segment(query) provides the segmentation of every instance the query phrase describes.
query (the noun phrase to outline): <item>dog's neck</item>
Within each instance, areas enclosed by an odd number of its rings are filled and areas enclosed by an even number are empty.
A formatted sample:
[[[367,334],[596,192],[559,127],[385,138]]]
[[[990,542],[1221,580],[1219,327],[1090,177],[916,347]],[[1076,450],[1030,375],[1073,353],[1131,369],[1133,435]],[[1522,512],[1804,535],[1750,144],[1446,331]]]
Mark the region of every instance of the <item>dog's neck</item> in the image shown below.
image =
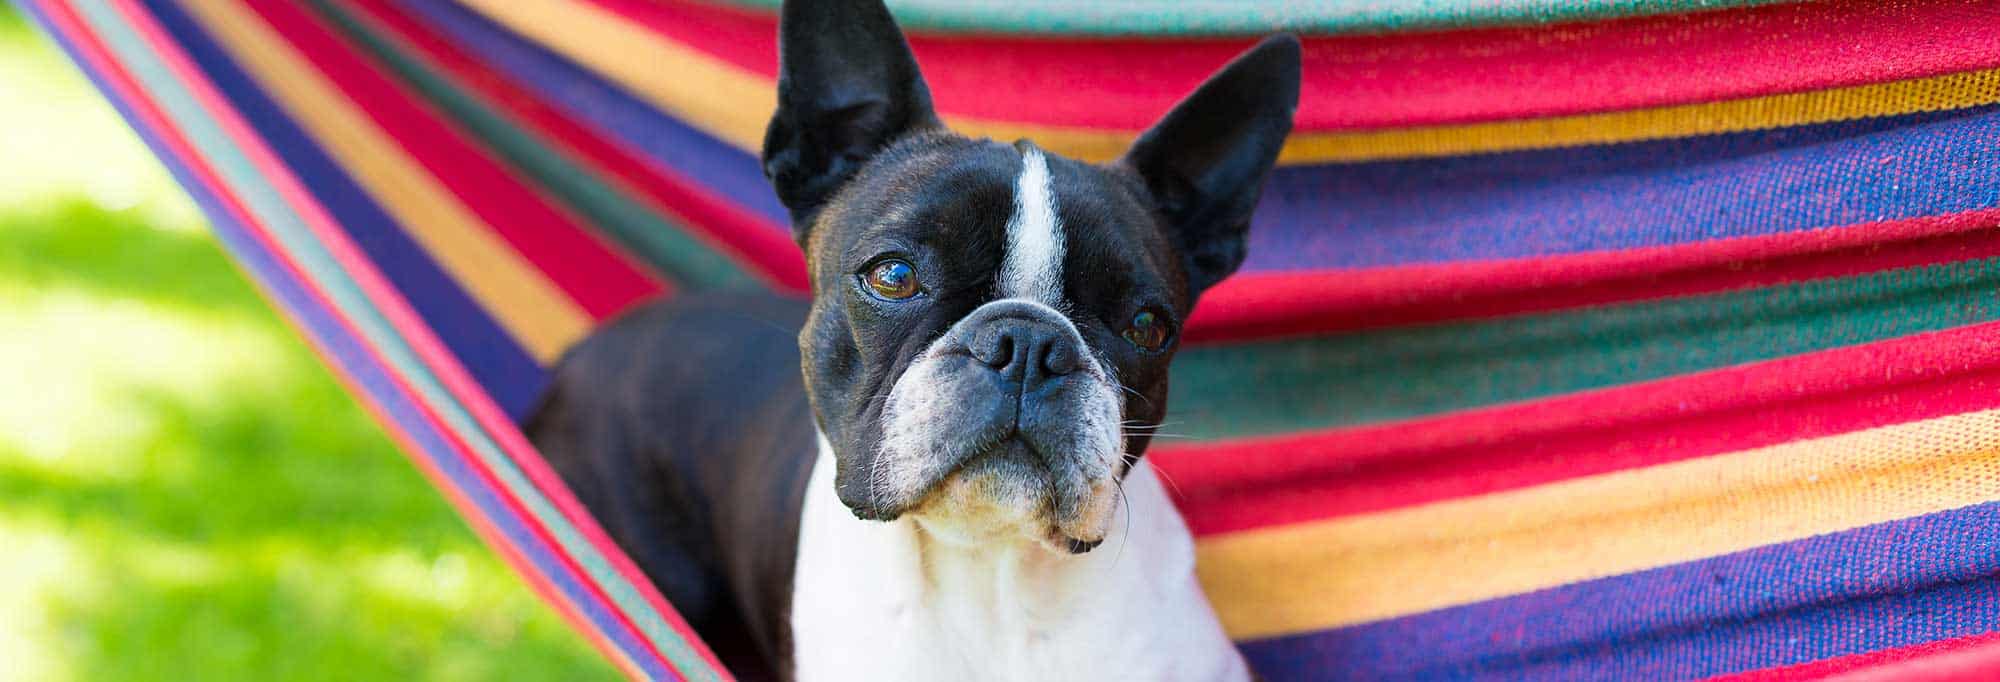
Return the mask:
[[[834,494],[832,453],[823,439],[802,512],[792,616],[794,665],[801,679],[1087,679],[1246,680],[1247,670],[1219,626],[1195,576],[1193,540],[1151,468],[1142,461],[1124,479],[1124,508],[1102,546],[1082,556],[1058,556],[1026,538],[969,545],[938,537],[909,516],[889,523],[857,520]]]

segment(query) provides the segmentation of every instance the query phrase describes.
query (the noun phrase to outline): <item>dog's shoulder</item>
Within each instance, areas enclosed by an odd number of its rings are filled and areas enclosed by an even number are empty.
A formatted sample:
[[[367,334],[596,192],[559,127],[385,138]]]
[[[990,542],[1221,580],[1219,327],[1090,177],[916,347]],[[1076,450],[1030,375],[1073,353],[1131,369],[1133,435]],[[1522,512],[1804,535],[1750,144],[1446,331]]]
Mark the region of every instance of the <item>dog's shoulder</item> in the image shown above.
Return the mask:
[[[713,642],[732,639],[726,631],[742,628],[761,651],[731,663],[742,665],[750,659],[779,660],[785,650],[784,612],[789,603],[799,504],[815,450],[814,430],[799,368],[797,332],[807,310],[803,301],[752,293],[698,293],[642,305],[609,321],[567,352],[554,368],[541,404],[524,423],[525,431],[578,497],[684,615]]]

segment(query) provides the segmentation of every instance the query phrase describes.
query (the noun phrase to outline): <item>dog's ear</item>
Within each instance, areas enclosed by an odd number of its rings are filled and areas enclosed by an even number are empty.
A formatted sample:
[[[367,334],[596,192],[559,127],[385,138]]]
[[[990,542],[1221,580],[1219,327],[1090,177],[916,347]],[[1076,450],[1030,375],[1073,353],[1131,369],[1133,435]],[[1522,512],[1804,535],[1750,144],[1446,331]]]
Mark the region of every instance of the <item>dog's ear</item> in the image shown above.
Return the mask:
[[[785,0],[780,21],[780,71],[777,83],[778,106],[766,132],[762,156],[763,168],[800,230],[839,185],[883,146],[908,132],[942,126],[932,108],[930,94],[909,48],[882,0]]]
[[[1226,65],[1140,137],[1120,161],[1139,174],[1168,223],[1169,235],[1183,251],[1191,299],[1232,273],[1244,260],[1246,231],[1266,179],[1292,126],[1301,81],[1300,44],[1295,36],[1281,35],[1267,38]]]

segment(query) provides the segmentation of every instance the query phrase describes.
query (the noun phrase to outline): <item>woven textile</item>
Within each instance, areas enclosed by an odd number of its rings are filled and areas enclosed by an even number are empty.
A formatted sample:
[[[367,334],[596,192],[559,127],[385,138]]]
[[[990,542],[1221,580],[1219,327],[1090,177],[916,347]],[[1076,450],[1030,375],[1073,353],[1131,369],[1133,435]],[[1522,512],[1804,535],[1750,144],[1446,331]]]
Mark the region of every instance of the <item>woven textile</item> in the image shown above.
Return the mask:
[[[2000,4],[1967,0],[1768,2],[1670,0],[1093,3],[895,1],[944,115],[959,130],[1107,160],[1208,73],[1267,29],[1304,31],[1306,82],[1296,127],[1258,213],[1244,270],[1209,293],[1187,326],[1167,432],[1152,454],[1196,533],[1201,576],[1227,628],[1266,679],[1776,679],[1981,675],[2000,665],[2000,248]],[[602,321],[646,299],[708,289],[804,290],[804,269],[753,152],[773,102],[776,33],[771,0],[26,0],[25,7],[58,39],[202,204],[224,243],[489,542],[549,601],[636,679],[716,679],[728,674],[567,492],[515,426],[544,384],[551,361]]]

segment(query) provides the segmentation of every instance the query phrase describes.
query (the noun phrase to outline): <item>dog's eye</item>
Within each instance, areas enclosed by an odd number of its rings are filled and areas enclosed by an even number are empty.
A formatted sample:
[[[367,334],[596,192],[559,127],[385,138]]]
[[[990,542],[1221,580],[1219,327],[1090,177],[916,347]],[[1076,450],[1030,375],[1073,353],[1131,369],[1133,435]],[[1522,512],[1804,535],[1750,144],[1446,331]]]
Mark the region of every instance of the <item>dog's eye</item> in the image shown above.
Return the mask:
[[[870,268],[863,276],[864,283],[873,294],[880,298],[888,300],[903,300],[915,296],[921,289],[913,266],[903,260],[884,260]]]
[[[1170,324],[1161,313],[1149,308],[1140,311],[1133,317],[1128,326],[1122,333],[1123,338],[1142,349],[1149,351],[1159,351],[1165,346],[1171,334]]]

